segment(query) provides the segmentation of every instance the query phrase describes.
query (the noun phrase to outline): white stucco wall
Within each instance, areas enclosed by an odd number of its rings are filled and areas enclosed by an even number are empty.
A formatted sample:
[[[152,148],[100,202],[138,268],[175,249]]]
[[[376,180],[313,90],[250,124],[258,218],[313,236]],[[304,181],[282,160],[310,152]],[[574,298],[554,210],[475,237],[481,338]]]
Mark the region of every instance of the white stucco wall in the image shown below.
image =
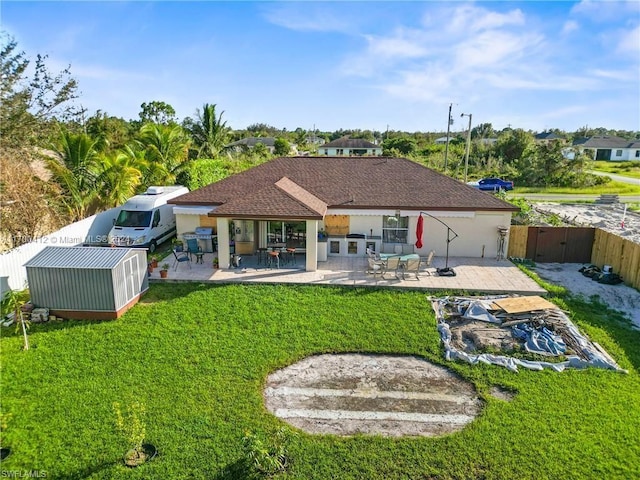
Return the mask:
[[[436,217],[451,228],[459,236],[449,243],[449,256],[481,257],[496,257],[498,250],[498,227],[503,226],[509,227],[511,222],[511,212],[435,212],[429,211],[430,214]],[[394,215],[396,211],[389,211],[373,210],[363,215],[361,211],[343,209],[329,212],[331,214],[349,215],[350,219],[349,233],[361,233],[367,235],[382,236],[382,215]],[[423,242],[423,247],[415,252],[425,257],[430,250],[434,250],[437,257],[445,255],[447,243],[447,227],[433,218],[424,215]],[[416,244],[416,229],[418,217],[417,212],[400,211],[401,216],[409,216],[408,237],[408,243]],[[508,236],[505,243],[505,253],[508,246]],[[455,237],[452,232],[451,238]]]
[[[326,147],[322,146],[318,148],[318,153],[322,155],[333,156],[347,156],[352,155],[352,150],[361,150],[363,149],[340,148],[330,147]],[[368,148],[366,155],[374,155],[378,156],[382,155],[382,148]],[[338,150],[342,150],[342,153],[338,154]],[[327,151],[327,153],[324,152]]]

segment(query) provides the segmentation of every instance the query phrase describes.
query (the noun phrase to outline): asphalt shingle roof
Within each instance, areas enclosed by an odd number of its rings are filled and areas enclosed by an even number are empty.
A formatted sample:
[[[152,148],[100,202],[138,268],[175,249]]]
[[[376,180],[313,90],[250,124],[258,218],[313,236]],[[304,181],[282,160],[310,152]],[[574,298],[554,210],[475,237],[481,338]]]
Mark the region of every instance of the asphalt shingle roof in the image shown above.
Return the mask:
[[[516,207],[493,196],[407,159],[384,157],[283,157],[278,158],[171,200],[170,203],[180,205],[204,205],[217,206],[214,215],[241,218],[294,218],[321,219],[328,208],[430,210],[477,211],[518,211]]]
[[[595,136],[591,137],[574,139],[573,146],[581,146],[587,148],[633,148],[638,143],[618,137],[612,136]]]

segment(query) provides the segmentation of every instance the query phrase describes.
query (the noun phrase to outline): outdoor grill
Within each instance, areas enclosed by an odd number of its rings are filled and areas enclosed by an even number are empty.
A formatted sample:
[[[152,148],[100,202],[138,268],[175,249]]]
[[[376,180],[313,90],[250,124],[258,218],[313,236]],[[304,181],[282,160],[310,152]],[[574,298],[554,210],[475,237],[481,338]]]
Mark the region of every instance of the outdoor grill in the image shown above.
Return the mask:
[[[193,239],[197,239],[200,248],[203,252],[210,253],[214,251],[214,244],[213,240],[217,238],[213,233],[213,227],[196,227],[195,232],[187,232],[183,234],[184,240]]]

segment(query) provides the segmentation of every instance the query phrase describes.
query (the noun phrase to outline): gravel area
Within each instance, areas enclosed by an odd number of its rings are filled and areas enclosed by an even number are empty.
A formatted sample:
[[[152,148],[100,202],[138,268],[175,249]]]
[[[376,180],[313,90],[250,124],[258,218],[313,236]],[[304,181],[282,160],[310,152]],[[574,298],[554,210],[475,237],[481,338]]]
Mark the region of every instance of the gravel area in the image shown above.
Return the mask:
[[[640,293],[634,289],[623,284],[613,285],[602,284],[582,275],[579,271],[582,264],[558,263],[539,263],[535,268],[535,272],[542,278],[553,283],[566,287],[572,294],[583,296],[586,300],[595,295],[599,297],[601,301],[613,309],[619,310],[627,316],[636,328],[640,329]]]

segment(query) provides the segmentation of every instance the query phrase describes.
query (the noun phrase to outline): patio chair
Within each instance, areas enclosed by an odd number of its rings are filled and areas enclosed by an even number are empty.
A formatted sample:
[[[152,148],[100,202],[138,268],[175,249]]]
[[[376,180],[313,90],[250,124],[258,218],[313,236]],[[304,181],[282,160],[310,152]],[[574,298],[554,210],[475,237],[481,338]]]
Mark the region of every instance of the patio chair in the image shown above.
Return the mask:
[[[382,278],[385,278],[385,276],[388,272],[393,271],[396,278],[398,278],[398,274],[400,269],[401,261],[401,255],[395,255],[387,258],[385,262],[382,274]]]
[[[374,276],[377,274],[383,275],[385,266],[383,262],[379,261],[376,261],[374,258],[368,257],[368,263],[369,269],[368,267],[367,273],[373,274]]]
[[[419,279],[419,271],[421,260],[418,256],[418,258],[411,258],[407,260],[402,271],[402,276],[403,280],[406,279],[406,275],[412,273],[415,275],[416,279]]]
[[[189,254],[186,252],[179,252],[174,249],[172,251],[175,258],[174,263],[174,270],[178,270],[177,269],[180,263],[187,262],[189,266],[190,270],[191,268],[191,260]]]
[[[188,239],[186,240],[187,244],[187,254],[188,252],[190,259],[192,255],[196,255],[197,258],[199,256],[198,255],[202,253],[202,252],[198,244],[198,240],[194,238],[192,239]]]
[[[380,260],[380,256],[373,250],[371,248],[367,247],[366,249],[366,253],[369,258],[373,258],[372,259],[377,261]]]
[[[422,266],[422,267],[426,272],[428,275],[432,275],[431,274],[427,269],[431,267],[433,259],[435,252],[436,251],[432,250],[428,253],[427,257],[421,258]]]
[[[415,246],[412,244],[402,244],[401,249],[402,255],[412,254],[415,253]]]

